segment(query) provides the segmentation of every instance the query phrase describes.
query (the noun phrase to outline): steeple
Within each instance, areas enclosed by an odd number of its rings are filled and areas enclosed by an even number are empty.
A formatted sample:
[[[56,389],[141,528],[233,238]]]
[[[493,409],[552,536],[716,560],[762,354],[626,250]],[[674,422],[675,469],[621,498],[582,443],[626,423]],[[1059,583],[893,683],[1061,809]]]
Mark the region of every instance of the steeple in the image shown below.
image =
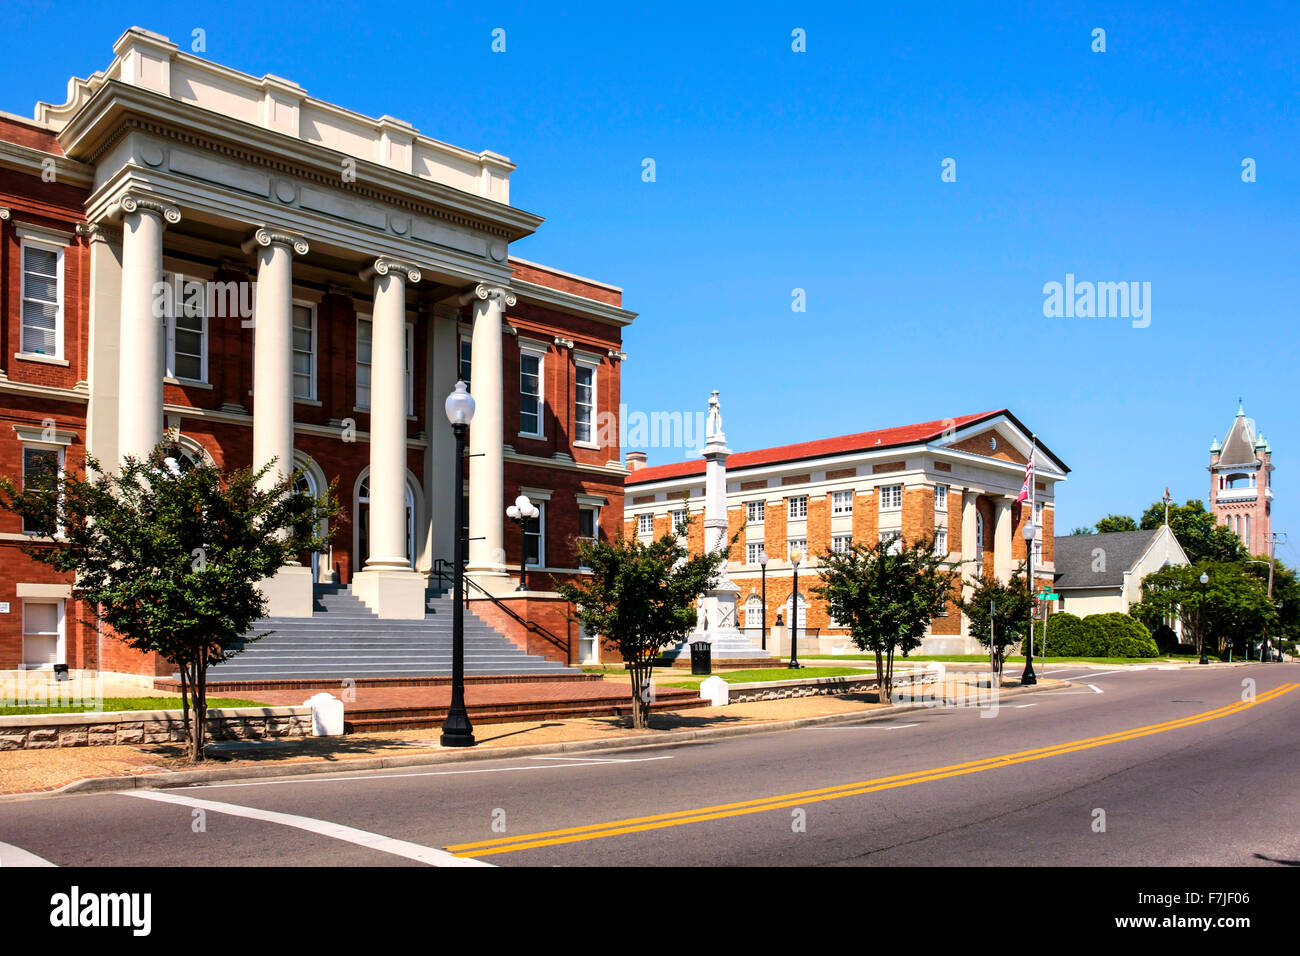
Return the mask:
[[[1245,415],[1243,399],[1239,398],[1237,413],[1222,444],[1215,438],[1210,449],[1210,508],[1217,522],[1233,532],[1252,555],[1266,553],[1271,537],[1271,509],[1273,497],[1271,447],[1255,421]]]

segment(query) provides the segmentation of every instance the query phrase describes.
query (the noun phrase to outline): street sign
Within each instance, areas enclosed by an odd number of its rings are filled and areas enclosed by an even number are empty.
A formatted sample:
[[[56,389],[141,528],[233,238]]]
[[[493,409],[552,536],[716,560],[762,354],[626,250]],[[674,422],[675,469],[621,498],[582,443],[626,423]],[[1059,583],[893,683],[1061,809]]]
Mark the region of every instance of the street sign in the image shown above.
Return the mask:
[[[1041,592],[1035,596],[1040,600],[1059,600],[1059,593]]]

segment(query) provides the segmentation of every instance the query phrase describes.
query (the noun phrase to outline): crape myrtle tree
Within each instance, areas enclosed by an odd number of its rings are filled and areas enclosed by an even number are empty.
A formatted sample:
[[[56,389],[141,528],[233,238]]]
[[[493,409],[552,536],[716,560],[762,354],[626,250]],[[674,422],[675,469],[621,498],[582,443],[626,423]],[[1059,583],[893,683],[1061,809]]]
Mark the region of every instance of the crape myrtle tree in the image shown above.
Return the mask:
[[[204,758],[207,672],[210,667],[236,655],[245,644],[266,635],[246,633],[268,609],[258,583],[301,555],[324,549],[329,538],[319,532],[323,522],[339,511],[333,485],[319,498],[294,489],[300,473],[258,486],[274,463],[256,471],[224,471],[206,463],[180,465],[164,441],[143,461],[128,457],[117,472],[107,472],[93,456],[86,456],[84,476],[72,470],[20,484],[0,475],[0,507],[23,517],[25,527],[44,535],[23,550],[34,559],[75,576],[74,595],[96,610],[100,627],[107,624],[130,648],[158,655],[176,666],[181,676],[184,723],[191,761]]]
[[[934,533],[908,543],[895,535],[870,544],[856,544],[841,552],[828,551],[819,557],[820,584],[812,591],[826,601],[830,617],[846,626],[857,647],[875,654],[880,702],[892,700],[894,657],[898,650],[905,654],[918,647],[932,619],[942,612],[955,584],[957,572],[942,568],[947,556],[937,554]]]
[[[554,589],[576,607],[572,619],[581,623],[586,632],[616,644],[631,676],[633,727],[647,729],[651,701],[642,693],[649,685],[654,663],[666,647],[680,641],[697,625],[697,600],[718,581],[730,548],[739,537],[723,542],[717,549],[693,556],[688,554],[687,537],[690,515],[674,529],[657,539],[646,542],[620,535],[616,540],[576,539],[579,564],[589,572],[574,581],[554,582]]]
[[[1000,681],[1009,647],[1026,640],[1031,599],[1027,591],[1023,564],[1017,568],[1008,582],[1003,583],[993,576],[986,575],[974,580],[969,598],[958,601],[958,605],[969,619],[969,633],[990,650],[991,666]]]
[[[1279,618],[1276,580],[1274,602],[1269,601],[1266,581],[1267,567],[1262,568],[1263,576],[1243,561],[1202,561],[1195,565],[1167,566],[1147,576],[1142,582],[1142,600],[1133,606],[1131,614],[1151,628],[1174,618],[1181,618],[1184,634],[1208,651],[1225,655],[1230,645],[1239,655],[1260,638],[1267,627],[1276,632]],[[1209,582],[1203,586],[1199,580],[1202,573],[1208,574]]]

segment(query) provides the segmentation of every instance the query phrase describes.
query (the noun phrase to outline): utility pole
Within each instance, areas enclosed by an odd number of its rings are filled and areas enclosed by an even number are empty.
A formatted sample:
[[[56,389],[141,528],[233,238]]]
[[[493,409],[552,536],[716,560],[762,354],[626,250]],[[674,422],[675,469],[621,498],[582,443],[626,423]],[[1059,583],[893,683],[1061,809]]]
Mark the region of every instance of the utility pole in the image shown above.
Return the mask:
[[[1273,532],[1270,534],[1269,561],[1268,596],[1270,607],[1273,603],[1273,586],[1276,545],[1280,536],[1285,542],[1286,532]],[[1262,644],[1261,662],[1269,661],[1269,632],[1266,626]]]

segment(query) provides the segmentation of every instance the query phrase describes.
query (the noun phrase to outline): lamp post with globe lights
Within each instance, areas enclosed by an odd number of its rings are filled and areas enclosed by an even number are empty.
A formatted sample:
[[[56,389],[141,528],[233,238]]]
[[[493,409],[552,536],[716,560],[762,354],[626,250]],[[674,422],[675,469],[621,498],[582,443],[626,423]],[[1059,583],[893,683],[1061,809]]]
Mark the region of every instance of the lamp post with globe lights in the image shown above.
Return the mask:
[[[790,560],[793,574],[791,604],[791,658],[787,668],[797,669],[801,666],[798,661],[797,654],[799,594],[798,589],[798,568],[803,556],[801,550],[795,549],[790,554]]]
[[[445,411],[454,433],[456,442],[455,460],[456,464],[454,518],[455,524],[454,547],[452,689],[451,702],[439,741],[443,747],[470,747],[475,745],[472,725],[467,712],[464,697],[464,567],[466,543],[465,513],[463,489],[465,481],[465,443],[469,425],[475,413],[475,402],[463,381],[458,381],[445,402]]]
[[[1028,648],[1025,667],[1021,676],[1021,686],[1036,685],[1037,677],[1033,669],[1035,601],[1034,592],[1034,543],[1036,531],[1032,518],[1025,522],[1022,532],[1026,543],[1027,583],[1029,597]]]
[[[1209,663],[1205,644],[1205,635],[1204,631],[1205,615],[1205,605],[1207,598],[1209,578],[1208,573],[1203,571],[1198,580],[1202,586],[1202,597],[1200,609],[1200,622],[1201,626],[1198,629],[1199,642],[1201,646],[1201,650],[1199,664],[1206,665]]]
[[[761,646],[764,651],[766,650],[766,641],[767,627],[766,618],[767,612],[766,589],[766,569],[769,559],[765,549],[760,551],[758,558],[758,562],[761,570],[762,594],[762,629]]]
[[[540,516],[540,511],[527,496],[521,494],[512,505],[506,509],[506,514],[509,519],[520,527],[521,539],[521,568],[520,583],[516,590],[525,592],[529,590],[527,584],[526,571],[528,560],[525,524],[529,521],[536,519]]]

